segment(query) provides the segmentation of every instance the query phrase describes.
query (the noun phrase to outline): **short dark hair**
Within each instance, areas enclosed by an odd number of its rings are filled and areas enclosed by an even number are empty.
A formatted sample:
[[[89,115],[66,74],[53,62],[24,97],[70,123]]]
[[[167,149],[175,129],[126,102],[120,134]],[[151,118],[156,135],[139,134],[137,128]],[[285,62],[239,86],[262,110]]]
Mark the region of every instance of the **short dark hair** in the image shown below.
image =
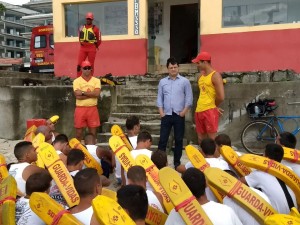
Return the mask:
[[[215,139],[215,143],[219,146],[225,145],[230,146],[231,146],[231,141],[230,137],[226,134],[220,134],[218,135],[217,135]]]
[[[35,173],[29,176],[26,182],[25,189],[26,189],[26,193],[29,197],[33,192],[43,192],[47,191],[50,187],[52,179],[52,178],[49,173],[45,171],[46,172],[43,172]]]
[[[131,181],[135,183],[138,182],[142,182],[147,180],[146,173],[145,169],[141,166],[135,165],[137,166],[133,166],[130,168],[129,169],[127,173],[127,178],[131,180]]]
[[[169,65],[169,64],[176,65],[176,63],[179,67],[179,64],[177,60],[173,57],[170,57],[167,61],[166,66],[168,69]]]
[[[296,146],[297,142],[296,136],[289,132],[283,132],[279,134],[279,143],[283,146],[289,148],[293,148],[293,150]]]
[[[98,174],[96,169],[92,168],[85,168],[77,173],[74,178],[74,185],[80,197],[85,197],[90,195],[94,193],[94,189],[97,184],[101,184],[100,178]]]
[[[126,128],[127,130],[131,130],[133,129],[135,125],[139,125],[140,123],[140,121],[138,117],[133,115],[134,116],[131,116],[126,119]]]
[[[197,199],[201,196],[204,195],[206,186],[206,180],[203,172],[200,171],[200,170],[193,167],[189,168],[183,173],[182,178],[185,183],[188,187],[192,193]]]
[[[67,135],[63,134],[60,134],[56,136],[54,142],[53,140],[53,144],[58,143],[65,143],[69,142]]]
[[[126,209],[128,211],[129,215],[134,221],[141,220],[145,220],[147,214],[148,208],[148,200],[147,196],[146,191],[143,187],[136,185],[128,185],[121,187],[117,192],[117,196],[118,202],[122,208]]]
[[[77,165],[80,161],[84,160],[85,156],[83,152],[81,150],[77,149],[72,149],[69,153],[67,157],[67,166]]]
[[[151,159],[158,169],[160,169],[166,167],[166,166],[168,162],[167,155],[165,151],[159,150],[157,150],[153,152],[151,156]]]
[[[279,145],[274,143],[269,143],[271,144],[267,144],[266,147],[265,152],[265,156],[270,159],[274,160],[278,162],[281,162],[282,158],[283,160],[284,151],[282,147],[282,146]]]
[[[216,149],[216,145],[215,141],[209,138],[206,138],[202,140],[200,145],[202,150],[205,155],[214,155]]]
[[[85,140],[84,138],[85,142],[86,142],[91,140],[92,138],[95,139],[95,138],[94,134],[90,133],[87,133],[85,136]]]
[[[22,158],[32,146],[32,143],[27,141],[20,141],[22,142],[17,143],[14,148],[14,153],[15,157],[19,160],[22,159]]]
[[[146,131],[143,131],[139,133],[137,137],[137,143],[142,142],[144,142],[148,140],[152,141],[152,137],[150,133]]]

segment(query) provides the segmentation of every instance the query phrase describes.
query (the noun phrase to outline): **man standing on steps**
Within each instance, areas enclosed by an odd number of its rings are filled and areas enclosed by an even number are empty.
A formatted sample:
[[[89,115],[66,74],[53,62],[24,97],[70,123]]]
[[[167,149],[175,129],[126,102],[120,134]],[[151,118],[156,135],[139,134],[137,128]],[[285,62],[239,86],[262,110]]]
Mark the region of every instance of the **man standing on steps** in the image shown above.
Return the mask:
[[[97,105],[100,94],[101,88],[101,83],[99,79],[92,76],[91,72],[92,68],[90,61],[84,61],[81,63],[82,71],[82,75],[74,80],[73,84],[73,88],[76,100],[76,106],[74,116],[74,126],[76,130],[76,137],[80,142],[83,138],[83,128],[88,127],[89,133],[92,133],[96,138],[96,131],[100,124],[100,120]]]
[[[198,100],[195,115],[196,130],[198,138],[199,146],[203,139],[208,137],[214,140],[216,136],[218,128],[218,124],[219,116],[224,112],[219,106],[224,100],[224,88],[223,81],[221,75],[212,68],[211,63],[211,55],[206,52],[202,52],[197,55],[197,57],[191,61],[196,64],[200,72],[204,71],[203,72],[198,79],[198,83],[200,91],[199,99]]]
[[[174,165],[175,169],[180,164],[180,160],[182,155],[183,141],[185,125],[185,116],[189,109],[191,108],[193,101],[192,89],[189,80],[179,75],[179,64],[175,58],[169,58],[166,65],[168,69],[169,74],[170,75],[160,80],[158,88],[157,107],[158,107],[161,119],[160,138],[158,146],[158,149],[166,151],[166,148],[171,129],[174,128],[175,147],[174,150]]]

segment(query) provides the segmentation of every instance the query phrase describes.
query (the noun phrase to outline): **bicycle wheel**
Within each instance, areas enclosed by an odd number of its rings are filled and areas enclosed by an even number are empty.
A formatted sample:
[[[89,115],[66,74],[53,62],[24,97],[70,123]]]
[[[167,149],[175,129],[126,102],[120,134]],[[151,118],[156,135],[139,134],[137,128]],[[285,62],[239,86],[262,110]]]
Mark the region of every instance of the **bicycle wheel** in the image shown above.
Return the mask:
[[[265,150],[265,146],[269,143],[275,143],[276,139],[276,138],[279,134],[276,128],[269,124],[268,122],[264,121],[254,121],[249,123],[248,123],[244,128],[241,134],[241,142],[245,149],[250,153],[259,155],[263,155],[263,154]]]

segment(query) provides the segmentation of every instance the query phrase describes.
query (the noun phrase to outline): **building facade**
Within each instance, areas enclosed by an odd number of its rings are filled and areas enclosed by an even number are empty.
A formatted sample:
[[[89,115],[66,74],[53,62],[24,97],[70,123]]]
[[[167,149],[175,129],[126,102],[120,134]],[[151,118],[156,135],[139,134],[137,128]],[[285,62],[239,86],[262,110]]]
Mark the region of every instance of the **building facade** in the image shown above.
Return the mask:
[[[56,9],[53,13],[55,49],[55,75],[76,77],[77,58],[80,45],[78,39],[78,30],[85,22],[85,12],[93,12],[95,16],[94,23],[101,28],[103,42],[98,51],[95,63],[95,75],[104,75],[108,73],[115,75],[143,74],[154,71],[157,66],[165,65],[167,58],[171,56],[176,57],[181,64],[190,63],[200,50],[208,51],[212,54],[214,67],[220,71],[274,70],[281,69],[292,69],[300,72],[300,58],[299,53],[300,40],[298,36],[300,32],[300,14],[296,13],[300,10],[300,0],[206,0],[122,0],[112,1],[104,0],[53,0]]]

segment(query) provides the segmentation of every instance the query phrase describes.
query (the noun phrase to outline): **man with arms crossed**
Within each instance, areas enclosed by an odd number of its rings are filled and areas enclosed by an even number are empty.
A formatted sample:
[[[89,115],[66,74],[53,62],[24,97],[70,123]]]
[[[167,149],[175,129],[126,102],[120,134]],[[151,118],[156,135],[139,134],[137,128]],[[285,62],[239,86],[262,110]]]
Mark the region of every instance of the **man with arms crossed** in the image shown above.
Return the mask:
[[[199,99],[198,100],[195,115],[196,130],[199,144],[206,137],[213,139],[215,139],[218,128],[218,123],[219,115],[222,114],[223,110],[217,107],[223,102],[224,98],[224,90],[223,81],[221,75],[212,68],[211,61],[211,57],[209,53],[205,52],[201,52],[192,62],[196,64],[201,74],[198,80],[198,83],[200,91]]]

